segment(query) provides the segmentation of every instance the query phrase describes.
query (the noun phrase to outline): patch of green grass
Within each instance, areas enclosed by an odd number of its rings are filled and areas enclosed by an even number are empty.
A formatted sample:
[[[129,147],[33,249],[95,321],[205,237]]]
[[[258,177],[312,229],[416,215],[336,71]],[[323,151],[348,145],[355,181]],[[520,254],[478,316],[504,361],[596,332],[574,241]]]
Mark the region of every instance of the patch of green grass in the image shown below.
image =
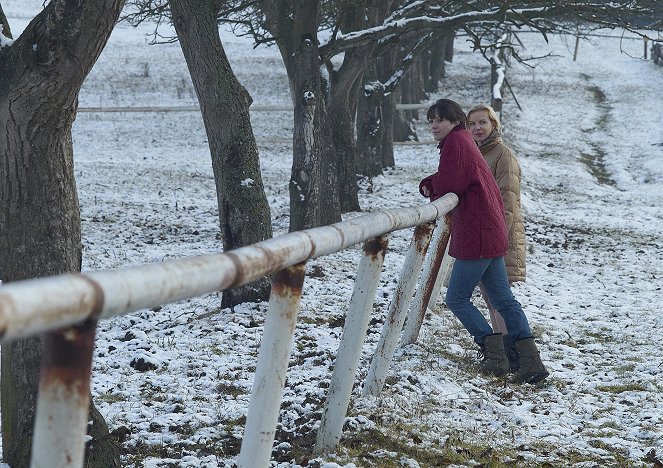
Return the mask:
[[[119,394],[111,393],[105,393],[99,395],[95,397],[95,401],[98,400],[109,403],[118,403],[116,402],[126,401],[125,397]]]
[[[611,444],[598,439],[594,439],[589,441],[589,445],[596,448],[604,450],[612,455],[617,463],[617,466],[621,467],[632,466],[627,463],[629,463],[628,456],[628,450],[623,448],[618,448]]]
[[[625,392],[634,391],[646,391],[646,389],[643,385],[634,383],[632,384],[608,385],[603,386],[599,386],[596,388],[600,391],[608,393],[615,393],[617,394]]]
[[[220,394],[228,396],[236,397],[247,394],[247,390],[239,386],[232,383],[224,382],[220,382],[216,387],[216,391]]]
[[[314,316],[305,315],[301,314],[298,318],[298,323],[300,323],[317,326],[322,326],[328,324],[328,318],[321,316],[316,315]]]
[[[371,429],[349,435],[342,440],[339,458],[353,462],[363,467],[388,468],[395,468],[404,466],[404,459],[415,459],[421,468],[443,467],[455,464],[471,463],[474,465],[495,468],[511,466],[509,457],[504,454],[501,449],[482,444],[476,444],[456,438],[450,439],[443,443],[438,441],[439,447],[423,444],[421,439],[413,432],[391,434],[375,429]]]
[[[619,366],[614,366],[613,371],[619,375],[623,375],[628,372],[631,372],[635,370],[635,364],[626,364]]]
[[[611,343],[616,341],[616,338],[614,336],[610,335],[606,332],[602,331],[595,331],[593,332],[587,332],[587,336],[591,338],[596,342],[605,343]]]

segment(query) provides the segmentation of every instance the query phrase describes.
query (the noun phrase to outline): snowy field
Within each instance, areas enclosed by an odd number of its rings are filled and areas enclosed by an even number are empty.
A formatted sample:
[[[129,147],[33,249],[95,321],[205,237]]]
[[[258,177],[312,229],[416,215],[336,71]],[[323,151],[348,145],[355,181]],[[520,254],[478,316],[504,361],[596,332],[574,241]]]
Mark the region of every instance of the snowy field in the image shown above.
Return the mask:
[[[523,199],[528,245],[528,279],[513,288],[529,318],[551,377],[539,386],[517,385],[478,375],[471,365],[476,356],[469,336],[440,301],[427,317],[418,343],[398,350],[381,397],[360,397],[360,391],[402,264],[412,230],[395,233],[391,238],[342,444],[336,455],[321,459],[307,458],[315,436],[357,268],[360,248],[309,262],[304,291],[275,446],[273,467],[523,466],[628,467],[655,466],[654,457],[663,452],[663,354],[661,350],[663,262],[663,69],[641,58],[643,41],[600,37],[580,44],[577,61],[573,61],[574,40],[553,35],[548,45],[536,34],[522,34],[523,55],[553,55],[532,69],[514,63],[507,76],[522,110],[506,92],[503,114],[505,141],[515,149],[523,170]],[[94,359],[93,398],[112,430],[128,429],[123,464],[129,467],[231,467],[241,441],[266,304],[243,304],[232,310],[221,309],[218,295],[210,295],[100,323]],[[115,268],[219,251],[221,246],[210,157],[200,113],[79,113],[74,126],[75,167],[82,215],[84,271]],[[80,108],[104,106],[196,106],[195,94],[178,44],[149,46],[148,27],[137,30],[120,23],[81,91]],[[276,236],[287,231],[292,118],[289,112],[255,112],[251,114]],[[363,189],[359,200],[364,211],[422,204],[417,182],[437,168],[437,153],[433,144],[395,147],[396,167],[373,179],[371,189]],[[253,47],[225,32],[222,41],[236,73],[258,105],[290,105],[287,78],[277,49]],[[490,69],[459,37],[439,95],[467,104],[487,101]],[[40,0],[3,0],[3,7],[15,32],[21,30],[40,8]],[[140,372],[130,364],[141,357],[155,366]],[[422,121],[417,123],[420,139],[430,140]]]

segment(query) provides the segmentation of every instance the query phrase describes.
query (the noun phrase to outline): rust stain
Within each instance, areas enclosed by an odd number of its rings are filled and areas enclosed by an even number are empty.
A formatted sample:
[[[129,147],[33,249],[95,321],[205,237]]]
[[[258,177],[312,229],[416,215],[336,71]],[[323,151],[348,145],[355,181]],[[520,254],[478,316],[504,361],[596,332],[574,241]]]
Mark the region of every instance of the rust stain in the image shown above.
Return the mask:
[[[388,319],[390,326],[394,326],[397,322],[397,314],[396,312],[400,310],[401,306],[400,305],[402,301],[403,297],[403,291],[399,288],[394,296],[393,301],[389,310],[388,315]]]
[[[317,246],[314,238],[308,232],[304,230],[305,231],[299,231],[299,234],[305,235],[311,245],[311,249],[307,258],[308,259],[313,258],[316,256],[316,252]]]
[[[242,274],[243,270],[242,263],[235,253],[231,252],[224,253],[226,254],[233,264],[235,272],[234,276],[227,288],[228,289],[232,289],[242,285]]]
[[[422,297],[422,310],[417,312],[422,316],[423,316],[430,300],[434,287],[443,259],[446,248],[450,238],[451,217],[448,213],[445,217],[445,224],[443,233],[440,237],[433,253],[434,256],[431,263],[430,276],[426,278]]]
[[[306,262],[302,262],[300,263],[283,269],[274,274],[272,282],[272,293],[284,297],[297,297],[301,295],[305,276],[305,268]]]
[[[430,241],[430,235],[433,230],[435,226],[435,223],[426,223],[416,226],[413,237],[418,253],[425,255]]]
[[[91,278],[84,275],[74,275],[85,281],[91,285],[94,291],[94,302],[93,307],[90,313],[89,318],[93,320],[97,320],[101,314],[105,300],[103,289],[101,287],[96,281]]]
[[[388,245],[388,238],[385,234],[368,240],[364,244],[363,249],[365,256],[370,256],[373,261],[377,260],[378,256],[382,255],[384,258]]]
[[[82,324],[47,333],[42,336],[43,347],[40,385],[47,387],[62,385],[80,395],[85,395],[86,399],[89,387],[92,363],[92,356],[97,320],[88,320]]]
[[[447,227],[450,232],[452,224],[453,217],[451,213],[452,212],[450,212],[446,214],[444,220]]]
[[[340,235],[341,243],[342,246],[346,244],[345,243],[346,241],[344,232],[335,225],[332,225],[333,228],[338,231],[339,235]]]
[[[86,407],[89,403],[90,379],[90,373],[83,373],[68,369],[46,369],[42,368],[40,380],[40,395],[54,394],[59,395],[63,395],[67,400],[75,402],[76,406],[81,407]]]
[[[259,278],[270,274],[282,268],[286,260],[288,251],[284,250],[275,251],[268,249],[254,243],[251,248],[263,254],[267,261],[261,260],[257,261],[253,260],[246,262],[242,262],[242,259],[233,252],[227,252],[226,254],[233,264],[236,272],[230,283],[225,289],[232,289],[246,284]],[[262,273],[257,277],[258,273]]]

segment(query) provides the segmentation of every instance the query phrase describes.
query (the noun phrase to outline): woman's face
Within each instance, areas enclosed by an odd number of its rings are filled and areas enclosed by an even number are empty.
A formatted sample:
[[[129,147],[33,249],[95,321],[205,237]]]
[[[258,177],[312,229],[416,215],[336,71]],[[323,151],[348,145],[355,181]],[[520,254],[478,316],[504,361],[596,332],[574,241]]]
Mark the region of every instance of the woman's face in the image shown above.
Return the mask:
[[[435,113],[435,117],[429,120],[430,129],[432,134],[435,141],[442,141],[459,122],[451,122],[446,119],[442,119]]]
[[[491,133],[495,128],[490,119],[487,111],[482,110],[473,112],[468,116],[467,125],[474,139],[478,143],[480,143],[490,136]]]

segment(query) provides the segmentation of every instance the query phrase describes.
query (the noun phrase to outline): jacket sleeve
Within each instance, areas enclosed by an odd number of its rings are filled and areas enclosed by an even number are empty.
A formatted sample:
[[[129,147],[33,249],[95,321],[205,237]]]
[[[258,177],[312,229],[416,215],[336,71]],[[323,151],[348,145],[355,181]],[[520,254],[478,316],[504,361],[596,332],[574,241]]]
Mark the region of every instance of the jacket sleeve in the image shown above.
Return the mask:
[[[469,184],[469,178],[467,175],[468,162],[467,157],[464,153],[468,150],[465,146],[465,142],[452,133],[445,142],[441,152],[440,160],[437,172],[431,176],[432,191],[434,198],[438,198],[448,193],[452,192],[460,197],[463,193],[467,191]]]
[[[426,196],[424,193],[423,188],[426,187],[431,195],[433,194],[432,179],[434,176],[434,174],[428,176],[421,181],[419,185],[419,191],[422,196]],[[433,199],[433,195],[429,198]]]
[[[513,228],[514,218],[514,212],[520,196],[521,172],[519,164],[513,152],[506,147],[496,162],[495,177],[500,190],[504,205],[507,228],[509,231]]]

